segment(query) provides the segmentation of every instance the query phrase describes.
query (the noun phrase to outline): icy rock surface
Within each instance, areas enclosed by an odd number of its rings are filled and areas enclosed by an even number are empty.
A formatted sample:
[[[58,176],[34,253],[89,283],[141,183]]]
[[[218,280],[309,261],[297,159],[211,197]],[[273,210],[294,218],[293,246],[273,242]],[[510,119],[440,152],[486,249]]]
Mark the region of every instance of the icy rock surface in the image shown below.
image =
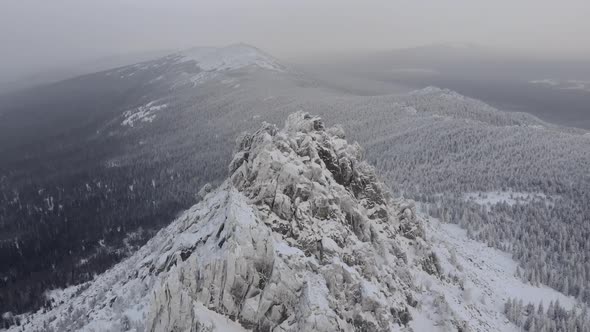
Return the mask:
[[[407,256],[411,240],[423,244],[422,250],[411,252],[416,261],[430,253],[421,237],[423,232],[410,202],[392,200],[377,179],[373,170],[362,158],[362,151],[358,144],[348,144],[340,127],[326,129],[321,119],[299,112],[289,116],[283,129],[266,123],[255,133],[245,135],[239,140],[235,157],[229,166],[230,176],[216,191],[203,190],[204,199],[160,232],[135,254],[86,285],[78,286],[73,297],[47,312],[39,312],[23,321],[27,330],[58,331],[76,330],[97,331],[387,331],[406,329],[416,297]]]
[[[156,294],[147,324],[148,330],[168,330],[173,326],[184,330],[196,324],[191,309],[195,302],[202,302],[210,309],[232,318],[246,328],[261,331],[316,331],[389,330],[403,324],[396,313],[406,310],[406,292],[411,288],[400,269],[406,263],[395,255],[395,240],[400,224],[397,214],[370,166],[361,160],[361,151],[358,145],[347,143],[341,136],[325,130],[321,119],[302,113],[295,113],[289,117],[283,130],[266,123],[254,134],[244,136],[238,144],[238,150],[230,166],[230,181],[222,186],[219,192],[230,192],[223,205],[226,210],[217,218],[205,218],[204,223],[194,222],[187,227],[197,230],[196,245],[188,249],[190,254],[178,249],[158,255],[169,258],[158,269],[166,269],[174,262],[167,279]]]

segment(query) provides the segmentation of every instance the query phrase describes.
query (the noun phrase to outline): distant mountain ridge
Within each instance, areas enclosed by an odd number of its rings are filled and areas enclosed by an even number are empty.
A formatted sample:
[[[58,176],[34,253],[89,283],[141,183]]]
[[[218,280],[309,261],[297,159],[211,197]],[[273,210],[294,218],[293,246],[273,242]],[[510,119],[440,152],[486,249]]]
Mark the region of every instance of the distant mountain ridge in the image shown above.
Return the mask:
[[[275,59],[258,49],[252,46],[241,43],[239,44],[234,44],[223,47],[198,47],[186,50],[179,53],[184,59],[195,61],[200,68],[207,71],[224,70],[233,70],[250,66],[256,66],[265,69],[280,71],[284,71],[284,67]]]

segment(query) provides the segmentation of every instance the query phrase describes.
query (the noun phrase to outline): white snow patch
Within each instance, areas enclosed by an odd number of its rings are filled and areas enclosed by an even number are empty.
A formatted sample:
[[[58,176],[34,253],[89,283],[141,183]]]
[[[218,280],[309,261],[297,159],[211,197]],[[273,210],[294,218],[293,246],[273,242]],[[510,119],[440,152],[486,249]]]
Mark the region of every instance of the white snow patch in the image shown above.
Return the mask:
[[[413,319],[409,322],[409,326],[415,331],[440,331],[441,327],[432,320],[427,313],[422,310],[418,310],[417,309],[409,307]]]
[[[226,316],[220,314],[204,307],[200,302],[196,302],[193,308],[195,315],[196,319],[201,325],[205,331],[218,332],[244,332],[249,331],[244,328],[239,324],[233,321]]]
[[[149,81],[149,83],[154,83],[163,79],[165,77],[162,75],[159,76]]]
[[[203,71],[205,72],[200,72],[194,76],[190,78],[190,81],[194,87],[207,81],[208,80],[217,76],[217,74],[210,72],[209,72]]]
[[[314,314],[319,315],[323,312],[330,311],[330,305],[328,299],[328,295],[329,291],[326,284],[324,278],[320,275],[308,273],[305,281],[307,288],[304,296],[306,296],[308,305]]]
[[[276,71],[284,71],[278,63],[271,57],[265,54],[261,51],[251,46],[243,44],[236,44],[220,48],[208,47],[201,47],[188,50],[181,53],[183,61],[191,60],[195,61],[200,68],[205,71],[213,71],[232,70],[252,66],[256,66],[260,68]]]
[[[294,256],[292,255],[301,256],[305,256],[303,251],[297,248],[290,246],[285,242],[283,241],[276,241],[274,244],[275,251],[280,254],[287,256]]]
[[[413,95],[422,95],[436,93],[440,93],[446,91],[442,89],[437,87],[431,86],[429,86],[427,87],[413,91],[412,91],[408,94]]]
[[[567,309],[571,309],[576,303],[575,299],[546,286],[538,287],[525,283],[515,276],[517,264],[509,254],[488,246],[476,240],[468,239],[465,230],[454,224],[443,224],[436,220],[427,224],[434,239],[441,240],[448,245],[446,252],[450,255],[448,248],[455,249],[458,261],[464,268],[465,274],[471,274],[470,278],[474,285],[492,285],[493,294],[498,298],[518,297],[523,299],[523,301],[537,303],[542,301],[546,304],[558,300]]]
[[[550,201],[549,197],[542,193],[528,193],[524,192],[502,191],[498,191],[494,192],[473,192],[464,194],[464,199],[489,208],[492,206],[503,203],[507,204],[511,206],[517,204],[525,204],[537,201],[543,201],[548,202]]]
[[[157,101],[153,101],[145,105],[138,107],[137,109],[125,111],[123,115],[125,118],[122,123],[123,127],[124,126],[134,127],[137,123],[144,122],[152,122],[156,117],[155,112],[168,108],[168,104],[154,105]]]
[[[464,100],[467,98],[466,97],[454,91],[448,89],[444,89],[433,86],[429,86],[422,89],[417,90],[409,92],[409,95],[418,95],[418,96],[435,94],[438,95],[443,98],[450,99],[460,100]]]
[[[418,330],[426,327],[434,312],[441,314],[448,310],[454,312],[460,320],[467,321],[475,331],[517,331],[517,327],[508,321],[503,313],[505,302],[510,298],[522,299],[524,303],[533,303],[537,305],[542,301],[546,307],[550,301],[557,301],[568,310],[576,305],[576,300],[546,286],[537,287],[524,282],[515,276],[517,264],[507,253],[487,246],[482,243],[468,238],[465,230],[454,224],[444,224],[436,219],[431,218],[425,224],[425,229],[445,275],[456,276],[457,282],[463,285],[463,290],[459,287],[450,287],[454,282],[448,279],[441,280],[422,271],[415,275],[416,283],[431,290],[420,299],[423,303],[422,313],[412,312],[417,318],[412,324]]]
[[[114,168],[122,166],[120,161],[115,159],[112,159],[105,162],[105,167],[110,168]]]

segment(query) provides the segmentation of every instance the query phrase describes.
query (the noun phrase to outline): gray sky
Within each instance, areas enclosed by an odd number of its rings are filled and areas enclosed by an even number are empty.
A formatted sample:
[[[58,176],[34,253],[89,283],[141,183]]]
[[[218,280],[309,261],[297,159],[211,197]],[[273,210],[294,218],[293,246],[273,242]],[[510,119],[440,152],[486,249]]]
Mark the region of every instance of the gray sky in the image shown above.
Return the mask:
[[[515,48],[538,52],[549,56],[590,54],[590,0],[580,0],[380,0],[162,0],[0,0],[0,43],[1,49],[0,76],[8,77],[21,75],[115,54],[206,45],[222,45],[237,42],[246,42],[259,47],[280,58],[287,58],[331,51],[392,49],[444,42],[473,42],[492,47]]]

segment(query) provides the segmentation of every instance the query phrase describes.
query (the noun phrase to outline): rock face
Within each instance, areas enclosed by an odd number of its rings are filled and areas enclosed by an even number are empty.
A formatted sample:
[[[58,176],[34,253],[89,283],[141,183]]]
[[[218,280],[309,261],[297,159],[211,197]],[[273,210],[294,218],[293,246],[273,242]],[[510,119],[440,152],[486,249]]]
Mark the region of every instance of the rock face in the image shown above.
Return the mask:
[[[362,160],[360,146],[346,142],[341,131],[336,129],[325,130],[322,120],[304,113],[295,113],[288,118],[284,130],[266,123],[253,134],[241,138],[236,155],[230,166],[230,180],[217,191],[217,196],[222,195],[219,209],[201,220],[189,220],[183,234],[191,233],[195,243],[188,248],[179,248],[160,253],[162,264],[155,269],[171,270],[160,290],[156,293],[147,323],[149,331],[189,330],[197,324],[191,309],[193,302],[201,302],[210,309],[228,316],[246,328],[258,331],[315,331],[390,330],[406,321],[399,315],[406,310],[406,293],[411,288],[403,259],[397,256],[396,239],[400,223],[397,211],[375,176],[373,169]]]
[[[409,306],[416,307],[415,294],[407,258],[410,246],[420,244],[422,249],[411,251],[415,261],[429,253],[422,239],[423,230],[416,219],[413,205],[404,201],[394,201],[376,178],[373,168],[363,161],[361,147],[346,141],[340,127],[326,129],[321,119],[299,112],[289,116],[283,129],[264,123],[256,133],[245,135],[239,140],[234,158],[229,167],[230,178],[215,190],[203,190],[204,199],[160,232],[134,255],[99,277],[91,284],[78,289],[78,295],[69,300],[69,310],[62,305],[31,320],[31,329],[56,330],[76,329],[110,331],[212,331],[221,330],[284,331],[383,331],[400,330],[412,319]]]

